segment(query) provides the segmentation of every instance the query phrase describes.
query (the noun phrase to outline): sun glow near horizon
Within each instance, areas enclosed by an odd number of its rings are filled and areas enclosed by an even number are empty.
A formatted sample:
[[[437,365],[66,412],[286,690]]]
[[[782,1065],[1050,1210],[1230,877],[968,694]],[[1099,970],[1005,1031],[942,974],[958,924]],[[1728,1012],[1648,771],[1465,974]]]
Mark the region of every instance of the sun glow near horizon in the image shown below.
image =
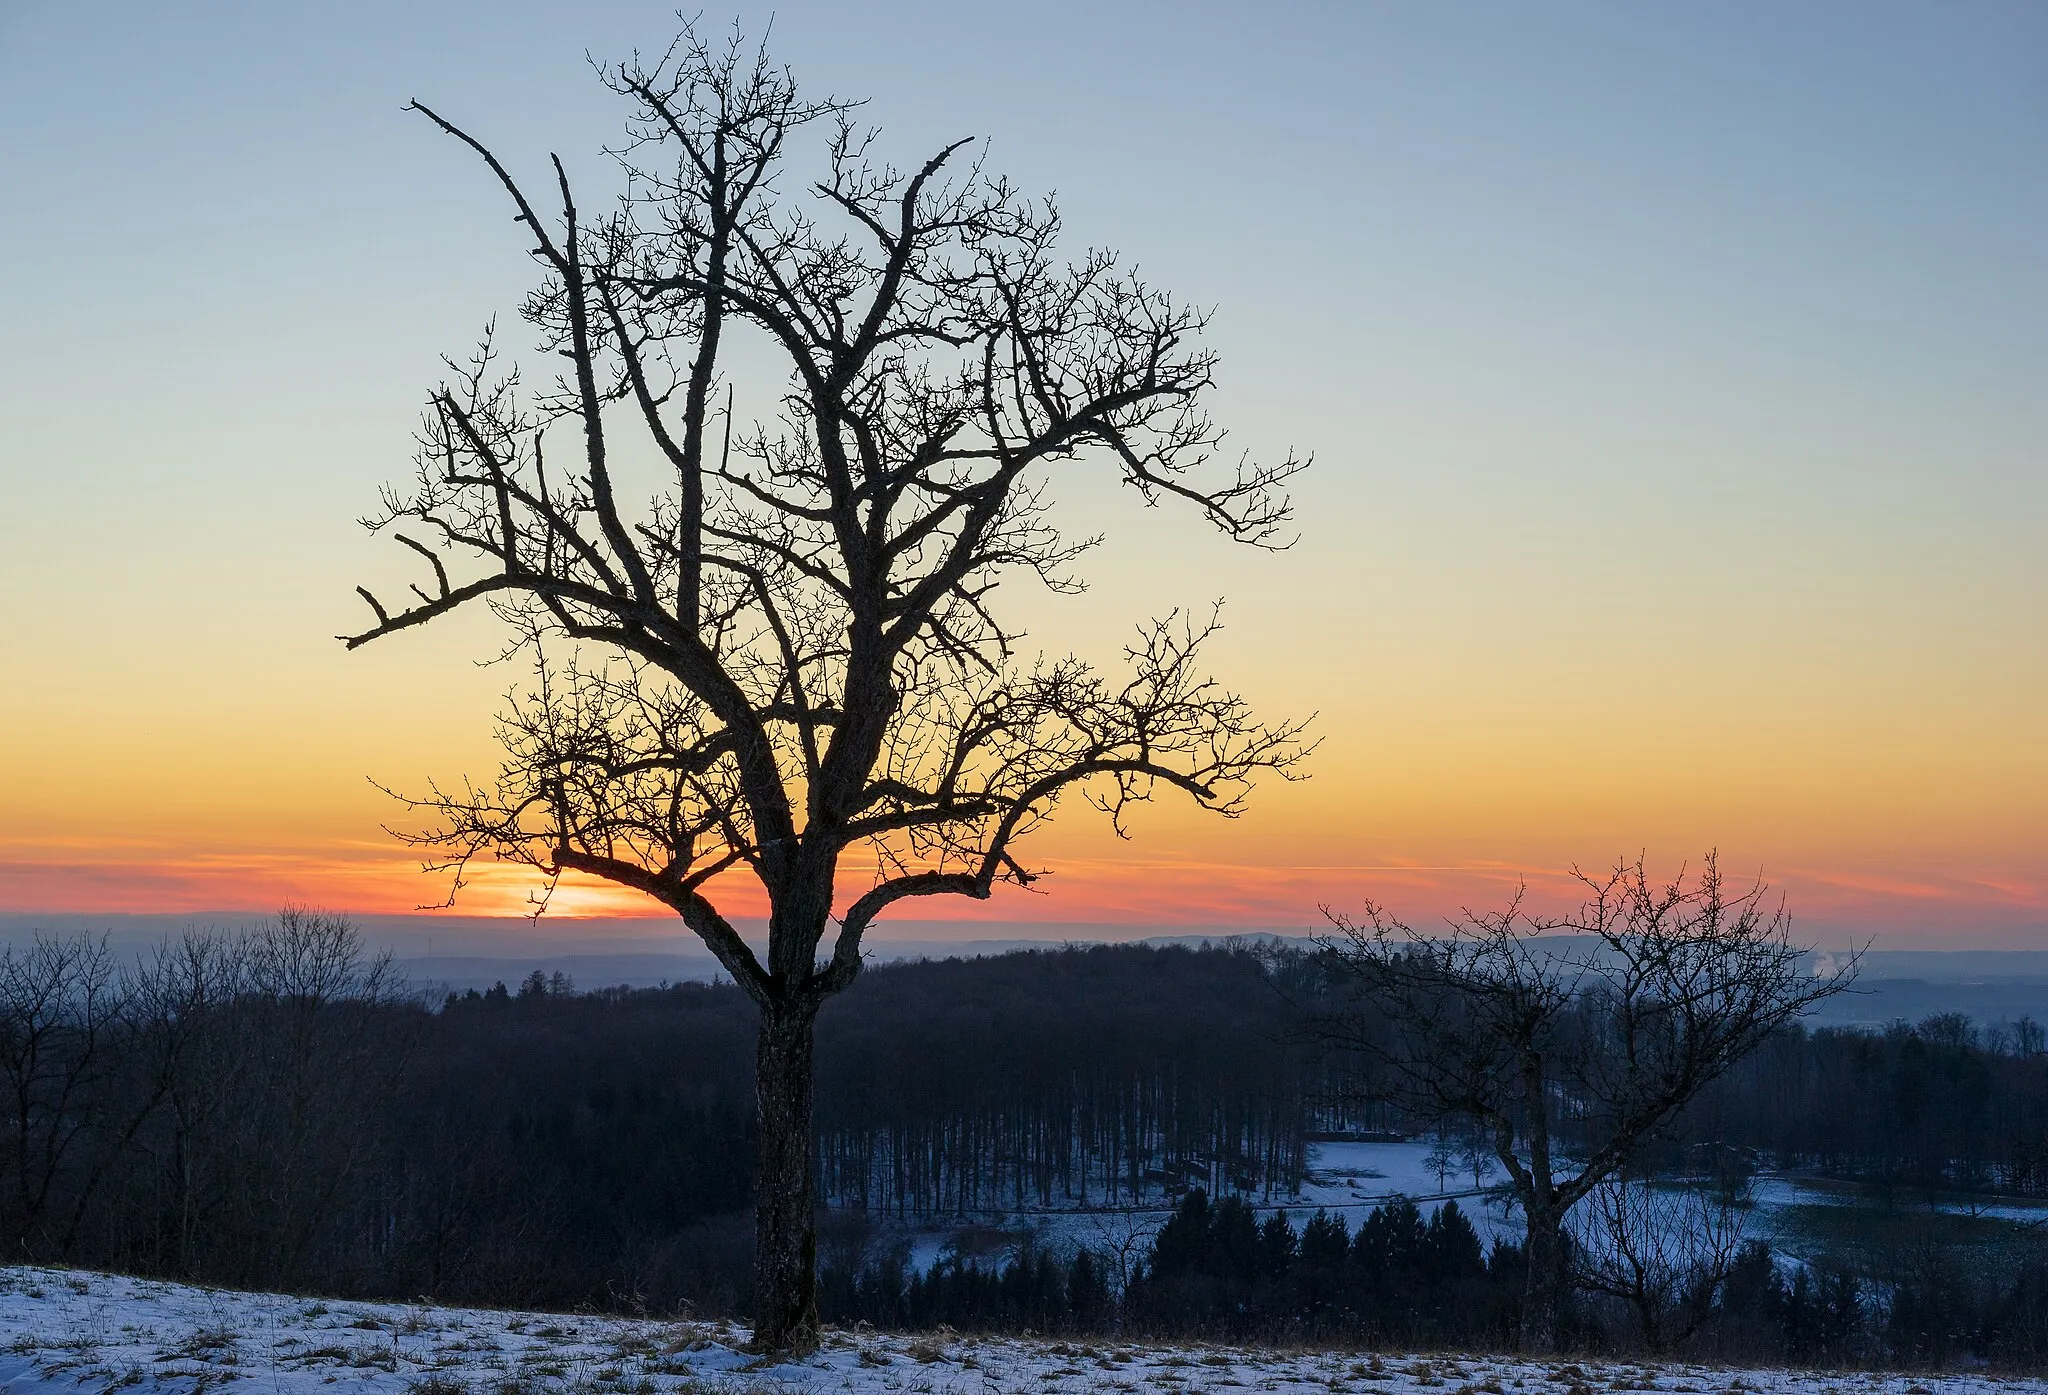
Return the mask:
[[[975,130],[1027,188],[1058,188],[1080,244],[1121,245],[1175,294],[1213,305],[1232,446],[1314,449],[1293,550],[1254,555],[1085,478],[1062,482],[1063,523],[1106,534],[1083,599],[1010,595],[1035,644],[1111,658],[1133,620],[1229,597],[1211,668],[1267,717],[1318,715],[1310,781],[1264,781],[1243,820],[1219,821],[1162,798],[1121,842],[1077,800],[1025,848],[1038,889],[911,903],[914,920],[1304,927],[1370,896],[1417,924],[1512,892],[1569,895],[1568,869],[1643,853],[1666,869],[1711,850],[1784,891],[1803,924],[1931,943],[2048,942],[2048,266],[2048,116],[2027,58],[2048,42],[2040,10],[1659,14],[1592,5],[1510,17],[1310,8],[1277,25],[1220,7],[1163,26],[1121,13],[1090,55],[971,16],[908,56],[835,6],[778,5],[777,43],[807,85],[866,93],[892,156]],[[449,883],[381,828],[410,818],[368,780],[406,791],[495,770],[490,719],[517,673],[479,666],[499,638],[479,620],[342,653],[331,636],[360,622],[349,587],[398,575],[352,523],[404,469],[420,393],[489,314],[509,311],[531,274],[494,191],[397,106],[442,94],[526,165],[557,148],[586,177],[617,120],[574,55],[652,43],[669,20],[636,7],[461,4],[426,14],[378,3],[341,15],[141,17],[115,34],[62,10],[0,19],[0,119],[35,136],[8,153],[19,213],[0,226],[5,264],[44,270],[13,289],[22,333],[0,343],[1,574],[15,603],[0,615],[0,908],[57,913],[266,911],[287,900],[389,915],[445,900]],[[453,913],[522,917],[540,883],[529,869],[476,865]],[[635,894],[565,878],[551,905],[561,915],[665,915]],[[58,55],[91,51],[116,80],[82,91]],[[734,916],[759,914],[758,890],[728,874],[717,891]],[[1214,173],[1270,169],[1271,204]],[[1228,90],[1193,92],[1176,72],[1230,71]]]

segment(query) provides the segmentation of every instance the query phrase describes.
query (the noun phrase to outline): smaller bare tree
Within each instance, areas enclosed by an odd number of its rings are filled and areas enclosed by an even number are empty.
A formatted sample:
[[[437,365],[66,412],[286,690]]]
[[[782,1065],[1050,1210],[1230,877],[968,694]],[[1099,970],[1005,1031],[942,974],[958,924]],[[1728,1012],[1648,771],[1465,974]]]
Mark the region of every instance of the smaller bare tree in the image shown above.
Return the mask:
[[[1439,1193],[1447,1191],[1449,1175],[1458,1169],[1460,1159],[1457,1145],[1449,1134],[1447,1126],[1440,1124],[1429,1153],[1425,1159],[1425,1167],[1436,1177]]]
[[[1142,1213],[1120,1209],[1105,1209],[1092,1217],[1092,1242],[1085,1247],[1101,1259],[1114,1291],[1120,1295],[1126,1292],[1133,1277],[1141,1270],[1144,1256],[1148,1253],[1159,1228],[1158,1223]]]
[[[1325,910],[1339,933],[1318,941],[1348,1003],[1320,1017],[1313,1028],[1326,1044],[1362,1056],[1375,1067],[1367,1093],[1421,1119],[1458,1121],[1485,1134],[1524,1217],[1528,1277],[1520,1337],[1528,1350],[1553,1350],[1570,1270],[1565,1224],[1570,1210],[1632,1159],[1645,1139],[1721,1073],[1814,1005],[1850,987],[1856,955],[1829,978],[1808,972],[1807,950],[1791,943],[1789,914],[1766,905],[1763,883],[1733,893],[1710,853],[1699,874],[1657,884],[1639,858],[1598,877],[1576,872],[1588,898],[1569,916],[1543,917],[1526,910],[1521,893],[1500,913],[1466,913],[1442,935],[1420,936],[1370,902],[1361,921]]]
[[[1484,1193],[1488,1179],[1499,1169],[1488,1141],[1483,1135],[1468,1132],[1459,1138],[1459,1160],[1470,1173],[1474,1193]]]
[[[1646,1179],[1616,1176],[1599,1183],[1588,1195],[1580,1218],[1571,1228],[1574,1278],[1582,1288],[1620,1300],[1628,1307],[1644,1346],[1653,1354],[1663,1354],[1689,1339],[1707,1319],[1743,1244],[1745,1212],[1733,1197],[1698,1188],[1658,1189]]]
[[[408,995],[389,955],[369,952],[347,919],[288,906],[272,921],[237,936],[195,930],[161,948],[139,973],[141,1011],[151,1036],[150,1059],[163,1103],[161,1150],[168,1166],[160,1182],[167,1246],[177,1266],[250,1286],[283,1285],[302,1279],[310,1256],[379,1142],[374,1122],[388,1114],[426,1016],[402,1010]]]
[[[70,1249],[91,1201],[157,1101],[161,1086],[137,1068],[135,1043],[140,1027],[134,976],[123,972],[105,938],[37,936],[30,945],[0,947],[0,1136],[0,1221],[10,1253],[26,1259],[61,1257]]]

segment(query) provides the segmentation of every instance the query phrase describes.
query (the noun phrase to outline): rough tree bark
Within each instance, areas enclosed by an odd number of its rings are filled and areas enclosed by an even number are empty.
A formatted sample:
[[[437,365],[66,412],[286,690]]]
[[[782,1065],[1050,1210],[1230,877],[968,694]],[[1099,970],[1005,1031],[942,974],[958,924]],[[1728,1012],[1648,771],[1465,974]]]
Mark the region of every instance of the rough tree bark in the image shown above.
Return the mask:
[[[1527,1151],[1527,1166],[1516,1152],[1514,1131],[1496,1122],[1496,1152],[1514,1187],[1525,1216],[1525,1284],[1519,1338],[1525,1351],[1548,1352],[1557,1349],[1559,1317],[1567,1288],[1568,1256],[1564,1222],[1570,1203],[1560,1196],[1554,1181],[1548,1113],[1541,1107],[1524,1111],[1521,1128]],[[1524,1049],[1515,1063],[1523,1100],[1543,1100],[1547,1087],[1546,1065],[1541,1050]]]
[[[903,170],[880,162],[845,101],[807,101],[762,52],[685,33],[659,61],[606,68],[603,81],[629,105],[618,201],[588,214],[559,157],[547,165],[548,210],[483,142],[422,105],[414,109],[480,159],[512,204],[542,276],[521,310],[554,381],[531,393],[493,334],[429,396],[412,486],[389,492],[372,520],[431,569],[399,610],[360,587],[375,623],[345,640],[354,648],[482,603],[507,624],[534,671],[500,722],[506,760],[497,780],[411,799],[428,821],[408,836],[460,885],[474,861],[497,859],[635,888],[676,912],[758,1007],[761,1135],[756,1344],[780,1352],[814,1343],[810,1042],[818,1007],[859,975],[864,931],[900,900],[1030,884],[1020,845],[1066,795],[1086,799],[1122,834],[1129,810],[1164,787],[1229,817],[1262,771],[1289,775],[1305,753],[1298,724],[1265,724],[1196,666],[1216,622],[1177,614],[1141,625],[1116,674],[1071,657],[1026,658],[994,607],[999,583],[1017,577],[1068,594],[1089,539],[1063,538],[1047,510],[1057,478],[1104,467],[1149,500],[1178,500],[1238,542],[1284,546],[1285,482],[1302,462],[1218,464],[1222,433],[1202,414],[1216,359],[1198,344],[1205,317],[1147,286],[1107,252],[1062,259],[1057,210],[987,175],[962,140]],[[746,943],[728,912],[766,902],[766,955]],[[791,138],[814,127],[824,133],[811,166],[790,164]],[[624,487],[653,461],[652,502],[634,508]]]
[[[812,1153],[814,1010],[800,1006],[763,1013],[757,1047],[757,1087],[759,1122],[755,1276],[756,1327],[783,1335],[783,1346],[813,1346],[817,1340],[816,1255]]]

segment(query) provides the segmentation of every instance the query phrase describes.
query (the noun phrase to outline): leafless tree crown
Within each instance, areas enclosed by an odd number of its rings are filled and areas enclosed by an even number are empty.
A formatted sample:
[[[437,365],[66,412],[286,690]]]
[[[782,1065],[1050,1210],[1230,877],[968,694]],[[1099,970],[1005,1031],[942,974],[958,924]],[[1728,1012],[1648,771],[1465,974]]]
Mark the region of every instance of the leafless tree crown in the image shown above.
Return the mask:
[[[1573,1200],[1623,1164],[1636,1144],[1711,1080],[1811,1006],[1847,988],[1855,970],[1818,978],[1805,969],[1809,951],[1791,941],[1788,913],[1767,903],[1764,884],[1731,890],[1711,853],[1698,873],[1656,882],[1639,858],[1598,876],[1575,872],[1588,897],[1571,913],[1547,917],[1529,912],[1520,894],[1501,912],[1467,913],[1443,934],[1423,937],[1371,904],[1362,919],[1332,915],[1340,934],[1326,942],[1383,1026],[1350,1016],[1327,1024],[1382,1067],[1384,1089],[1421,1115],[1472,1120],[1507,1141],[1541,1127],[1540,1116],[1565,1111],[1605,1141],[1580,1160],[1586,1180],[1572,1184]],[[1503,1159],[1512,1174],[1522,1165],[1511,1147]]]
[[[1187,504],[1236,540],[1284,546],[1287,480],[1303,463],[1220,459],[1222,434],[1202,410],[1216,357],[1199,342],[1206,316],[1145,285],[1111,253],[1060,258],[1058,211],[988,174],[964,140],[907,169],[883,163],[849,102],[808,99],[760,52],[687,34],[660,59],[603,70],[633,114],[617,159],[626,192],[596,213],[580,207],[559,157],[544,199],[528,190],[482,142],[423,105],[415,109],[485,162],[516,209],[542,273],[521,314],[563,369],[531,391],[491,335],[430,396],[413,480],[368,521],[420,555],[431,577],[398,609],[362,589],[375,623],[346,640],[353,647],[484,601],[530,646],[540,677],[504,718],[505,770],[493,785],[432,792],[435,826],[416,837],[457,873],[479,854],[594,875],[649,892],[681,913],[750,993],[806,981],[825,993],[857,973],[861,928],[895,900],[1031,880],[1016,843],[1076,786],[1115,817],[1164,782],[1229,815],[1259,769],[1291,773],[1302,752],[1298,725],[1263,723],[1195,667],[1215,619],[1175,615],[1142,628],[1117,677],[1072,658],[1024,659],[990,602],[999,581],[1023,573],[1064,591],[1089,540],[1063,536],[1049,516],[1049,485],[1062,471],[1101,465],[1153,500]],[[874,881],[846,913],[832,964],[814,970],[815,935],[771,936],[770,963],[758,963],[707,895],[719,873],[750,868],[793,924],[832,901],[832,869],[852,850],[874,865]],[[734,419],[733,344],[766,345],[782,368],[776,406],[751,422]],[[651,501],[628,501],[615,482],[634,451],[656,455],[668,481]],[[795,137],[819,133],[823,173],[797,189],[787,161]]]
[[[1638,858],[1597,876],[1576,872],[1586,898],[1572,913],[1549,917],[1530,912],[1519,894],[1502,912],[1467,913],[1440,935],[1419,935],[1372,904],[1361,919],[1331,914],[1338,933],[1322,943],[1356,1005],[1322,1020],[1324,1040],[1362,1055],[1375,1073],[1371,1092],[1419,1118],[1464,1121],[1488,1136],[1527,1226],[1531,1300],[1525,1307],[1523,1340],[1540,1349],[1552,1343],[1565,1265],[1564,1224],[1570,1210],[1631,1162],[1641,1145],[1716,1077],[1815,1004],[1844,990],[1855,977],[1855,956],[1833,977],[1811,975],[1782,905],[1768,905],[1763,883],[1731,889],[1710,853],[1698,873],[1657,882]]]
[[[1692,1337],[1712,1315],[1714,1302],[1743,1251],[1745,1210],[1735,1199],[1700,1188],[1659,1189],[1645,1180],[1616,1176],[1599,1183],[1588,1195],[1581,1222],[1571,1227],[1574,1277],[1580,1287],[1621,1301],[1630,1311],[1644,1346],[1660,1355]]]

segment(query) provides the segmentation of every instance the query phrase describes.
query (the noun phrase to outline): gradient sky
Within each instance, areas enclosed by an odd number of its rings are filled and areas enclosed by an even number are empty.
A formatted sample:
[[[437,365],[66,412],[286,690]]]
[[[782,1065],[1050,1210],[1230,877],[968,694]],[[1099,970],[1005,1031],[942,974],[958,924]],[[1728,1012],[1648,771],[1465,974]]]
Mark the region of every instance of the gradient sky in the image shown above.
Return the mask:
[[[1324,742],[1308,784],[1262,790],[1254,814],[1230,826],[1161,805],[1124,846],[1075,815],[1036,844],[1051,890],[964,911],[1006,921],[1298,926],[1370,894],[1415,919],[1642,849],[1661,867],[1709,849],[1782,887],[1815,934],[1925,945],[2048,945],[2048,7],[2020,3],[1615,5],[781,4],[773,47],[811,89],[860,96],[902,160],[964,133],[991,138],[990,165],[1062,198],[1075,245],[1116,244],[1176,294],[1213,305],[1226,378],[1215,407],[1243,447],[1314,449],[1296,548],[1277,557],[1228,548],[1191,519],[1084,486],[1064,498],[1069,518],[1108,529],[1085,602],[1011,598],[1045,645],[1101,652],[1144,613],[1229,597],[1216,669],[1274,714],[1317,711]],[[406,467],[410,431],[437,364],[527,286],[524,246],[479,170],[400,106],[417,95],[531,168],[552,148],[596,186],[619,114],[581,58],[663,45],[675,26],[665,6],[633,3],[71,4],[0,0],[0,911],[208,911],[303,901],[364,912],[403,911],[438,894],[378,826],[396,815],[365,777],[402,785],[492,768],[488,720],[510,675],[473,666],[492,642],[482,618],[346,653],[329,636],[360,621],[352,586],[399,569],[353,522]],[[487,878],[461,909],[513,910],[521,885]]]

